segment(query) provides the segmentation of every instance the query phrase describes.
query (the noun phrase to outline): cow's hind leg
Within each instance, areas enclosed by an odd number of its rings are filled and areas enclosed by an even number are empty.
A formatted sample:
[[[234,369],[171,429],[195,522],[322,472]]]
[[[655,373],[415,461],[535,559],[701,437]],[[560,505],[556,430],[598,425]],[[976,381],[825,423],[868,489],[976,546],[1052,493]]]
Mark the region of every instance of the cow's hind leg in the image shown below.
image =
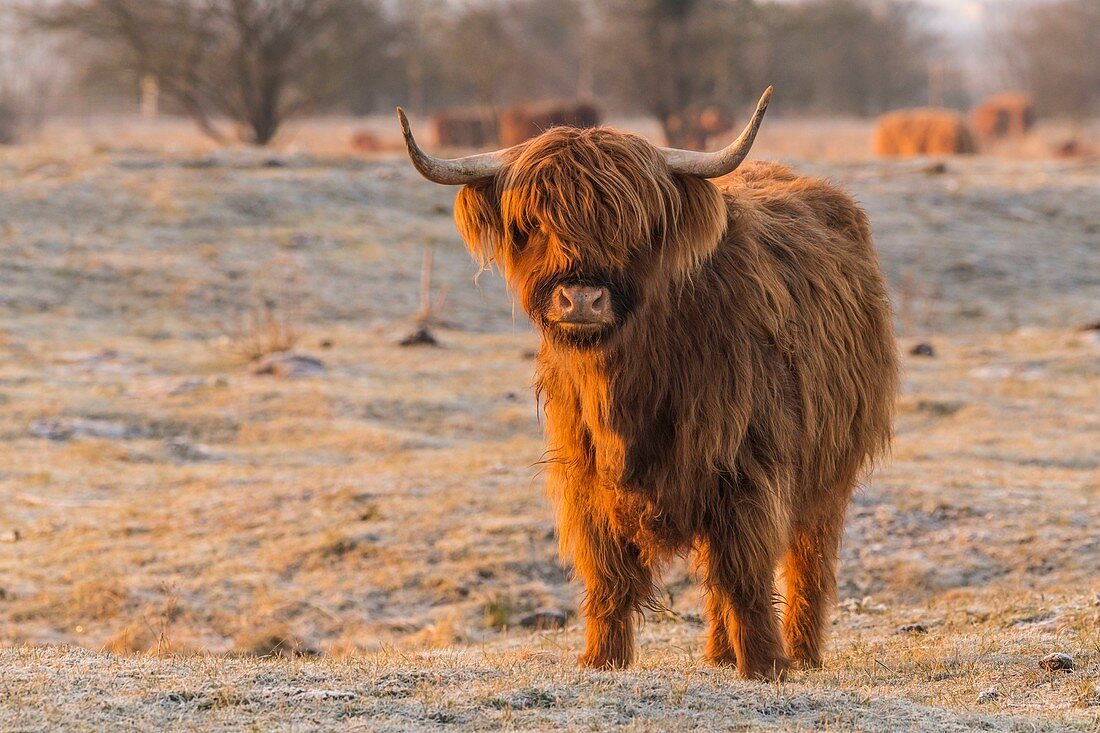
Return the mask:
[[[778,616],[774,606],[775,598],[774,572],[784,545],[785,534],[777,513],[765,501],[739,501],[731,510],[730,522],[711,528],[700,549],[700,560],[712,623],[707,649],[708,661],[719,664],[736,664],[740,673],[747,678],[773,680],[782,676],[789,665],[780,633]]]
[[[837,588],[836,569],[838,552],[843,530],[845,504],[822,508],[815,517],[795,524],[784,566],[787,588],[787,607],[783,623],[783,629],[789,653],[794,660],[807,667],[817,667],[821,665],[831,609],[835,601]]]
[[[706,612],[710,627],[706,644],[705,655],[706,660],[712,664],[719,666],[737,666],[737,657],[730,640],[726,617],[729,609],[723,595],[709,591],[706,594]]]

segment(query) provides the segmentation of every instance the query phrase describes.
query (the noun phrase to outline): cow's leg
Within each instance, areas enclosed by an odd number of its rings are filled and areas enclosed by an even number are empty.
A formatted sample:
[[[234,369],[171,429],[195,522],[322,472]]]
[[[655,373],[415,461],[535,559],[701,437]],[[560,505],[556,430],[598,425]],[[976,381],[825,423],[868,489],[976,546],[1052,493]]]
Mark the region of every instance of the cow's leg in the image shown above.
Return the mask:
[[[719,666],[737,666],[737,661],[736,653],[731,644],[727,627],[726,616],[728,607],[723,598],[719,594],[712,592],[706,592],[706,613],[710,626],[704,655],[709,663]]]
[[[617,537],[607,527],[601,531],[589,526],[583,537],[576,537],[573,546],[573,562],[578,575],[583,579],[586,591],[583,611],[586,621],[585,650],[579,659],[580,665],[600,669],[621,668],[629,665],[634,659],[634,629],[635,617],[644,603],[650,599],[653,591],[651,571],[640,561],[638,549],[632,544]]]
[[[789,652],[793,659],[808,667],[817,667],[821,665],[830,612],[836,597],[836,563],[843,530],[845,504],[824,508],[813,519],[795,524],[785,562],[785,574],[787,586],[787,608],[783,623],[783,628]]]
[[[720,664],[736,663],[740,673],[746,678],[774,680],[782,676],[790,665],[780,636],[779,620],[775,608],[774,571],[782,552],[785,536],[777,505],[763,497],[757,502],[745,497],[724,510],[723,521],[709,528],[700,550],[700,562],[703,572],[703,581],[710,598],[708,606],[713,614],[710,640],[707,647],[708,661]]]

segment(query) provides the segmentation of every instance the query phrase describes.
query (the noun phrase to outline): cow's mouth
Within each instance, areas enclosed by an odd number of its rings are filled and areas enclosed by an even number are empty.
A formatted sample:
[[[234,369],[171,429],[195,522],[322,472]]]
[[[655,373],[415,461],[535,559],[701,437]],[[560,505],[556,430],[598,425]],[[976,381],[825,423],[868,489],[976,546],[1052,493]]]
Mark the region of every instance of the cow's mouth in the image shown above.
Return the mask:
[[[559,321],[548,323],[548,331],[551,336],[560,342],[579,348],[589,348],[597,346],[611,335],[615,329],[615,323],[583,323]]]
[[[554,325],[568,333],[581,335],[595,333],[606,330],[609,330],[610,324],[601,322],[583,322],[557,321]]]

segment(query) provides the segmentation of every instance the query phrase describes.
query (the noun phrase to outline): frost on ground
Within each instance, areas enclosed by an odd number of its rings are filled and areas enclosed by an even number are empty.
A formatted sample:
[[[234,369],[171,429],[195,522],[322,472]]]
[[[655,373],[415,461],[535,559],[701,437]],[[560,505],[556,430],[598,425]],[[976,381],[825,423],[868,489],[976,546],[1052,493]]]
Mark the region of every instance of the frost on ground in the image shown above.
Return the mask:
[[[843,552],[833,648],[822,671],[798,672],[781,686],[751,685],[701,665],[700,600],[684,566],[673,566],[663,577],[665,612],[646,619],[639,668],[616,674],[577,672],[579,591],[557,561],[551,513],[537,475],[543,444],[530,385],[535,338],[493,274],[476,275],[449,220],[453,191],[425,183],[398,156],[369,159],[318,152],[213,151],[126,141],[97,145],[62,141],[0,151],[0,644],[0,729],[104,728],[130,721],[139,728],[539,728],[734,728],[910,730],[1095,730],[1100,724],[1100,456],[1100,337],[1095,329],[1100,278],[1100,165],[1077,161],[950,160],[945,171],[924,162],[798,163],[849,188],[870,211],[882,260],[894,290],[906,367],[894,451],[855,497]],[[418,307],[422,247],[435,246],[433,347],[400,347]],[[1072,658],[1069,671],[1039,664],[1052,653]],[[249,359],[274,348],[293,349],[258,365]]]
[[[728,671],[701,668],[666,654],[629,672],[601,673],[577,670],[557,652],[537,649],[546,646],[535,639],[536,650],[492,652],[447,650],[410,656],[386,654],[345,661],[282,661],[212,657],[168,658],[130,658],[55,648],[9,650],[0,654],[9,682],[21,691],[0,707],[0,728],[11,729],[101,730],[120,726],[148,730],[281,729],[406,731],[416,729],[449,730],[538,729],[663,731],[676,730],[874,730],[997,731],[1059,729],[993,706],[991,710],[955,710],[857,688],[838,689],[800,683],[762,685],[740,681]]]

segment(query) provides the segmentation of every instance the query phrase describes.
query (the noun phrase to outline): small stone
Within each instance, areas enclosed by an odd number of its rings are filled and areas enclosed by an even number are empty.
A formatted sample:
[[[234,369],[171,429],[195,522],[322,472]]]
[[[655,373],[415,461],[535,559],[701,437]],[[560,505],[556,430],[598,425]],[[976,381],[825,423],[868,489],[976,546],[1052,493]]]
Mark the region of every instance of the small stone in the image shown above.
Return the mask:
[[[29,431],[32,436],[39,438],[45,438],[54,441],[62,441],[67,440],[72,437],[75,431],[71,425],[66,421],[55,419],[41,419],[33,422],[30,426]]]
[[[978,694],[977,701],[979,704],[983,704],[993,702],[998,700],[1001,698],[1001,694],[994,688],[990,688]]]
[[[680,619],[685,623],[695,626],[704,626],[706,622],[702,616],[698,613],[692,612],[686,612],[680,615]]]
[[[279,352],[265,357],[254,364],[251,370],[254,375],[269,375],[281,378],[297,378],[317,376],[324,373],[326,369],[324,363],[315,357],[291,352]]]
[[[935,357],[935,350],[931,343],[921,342],[914,345],[909,351],[910,355],[925,357]]]
[[[0,542],[11,543],[18,542],[21,538],[21,533],[16,529],[12,529],[1,534],[0,535]]]
[[[171,455],[179,460],[187,462],[200,462],[210,460],[214,457],[209,450],[202,446],[192,444],[185,437],[174,437],[167,440],[165,444],[168,451]]]
[[[520,626],[524,628],[539,630],[563,629],[567,621],[567,614],[557,609],[541,609],[525,616],[520,619]]]
[[[199,377],[192,377],[181,380],[168,389],[168,395],[179,395],[188,393],[199,389],[206,386],[206,379]]]
[[[903,625],[898,628],[898,632],[916,635],[928,634],[928,629],[924,624],[918,623],[911,623]]]
[[[1058,652],[1050,654],[1039,660],[1039,665],[1048,672],[1057,672],[1062,671],[1069,672],[1075,670],[1075,664],[1074,660],[1070,655]]]

